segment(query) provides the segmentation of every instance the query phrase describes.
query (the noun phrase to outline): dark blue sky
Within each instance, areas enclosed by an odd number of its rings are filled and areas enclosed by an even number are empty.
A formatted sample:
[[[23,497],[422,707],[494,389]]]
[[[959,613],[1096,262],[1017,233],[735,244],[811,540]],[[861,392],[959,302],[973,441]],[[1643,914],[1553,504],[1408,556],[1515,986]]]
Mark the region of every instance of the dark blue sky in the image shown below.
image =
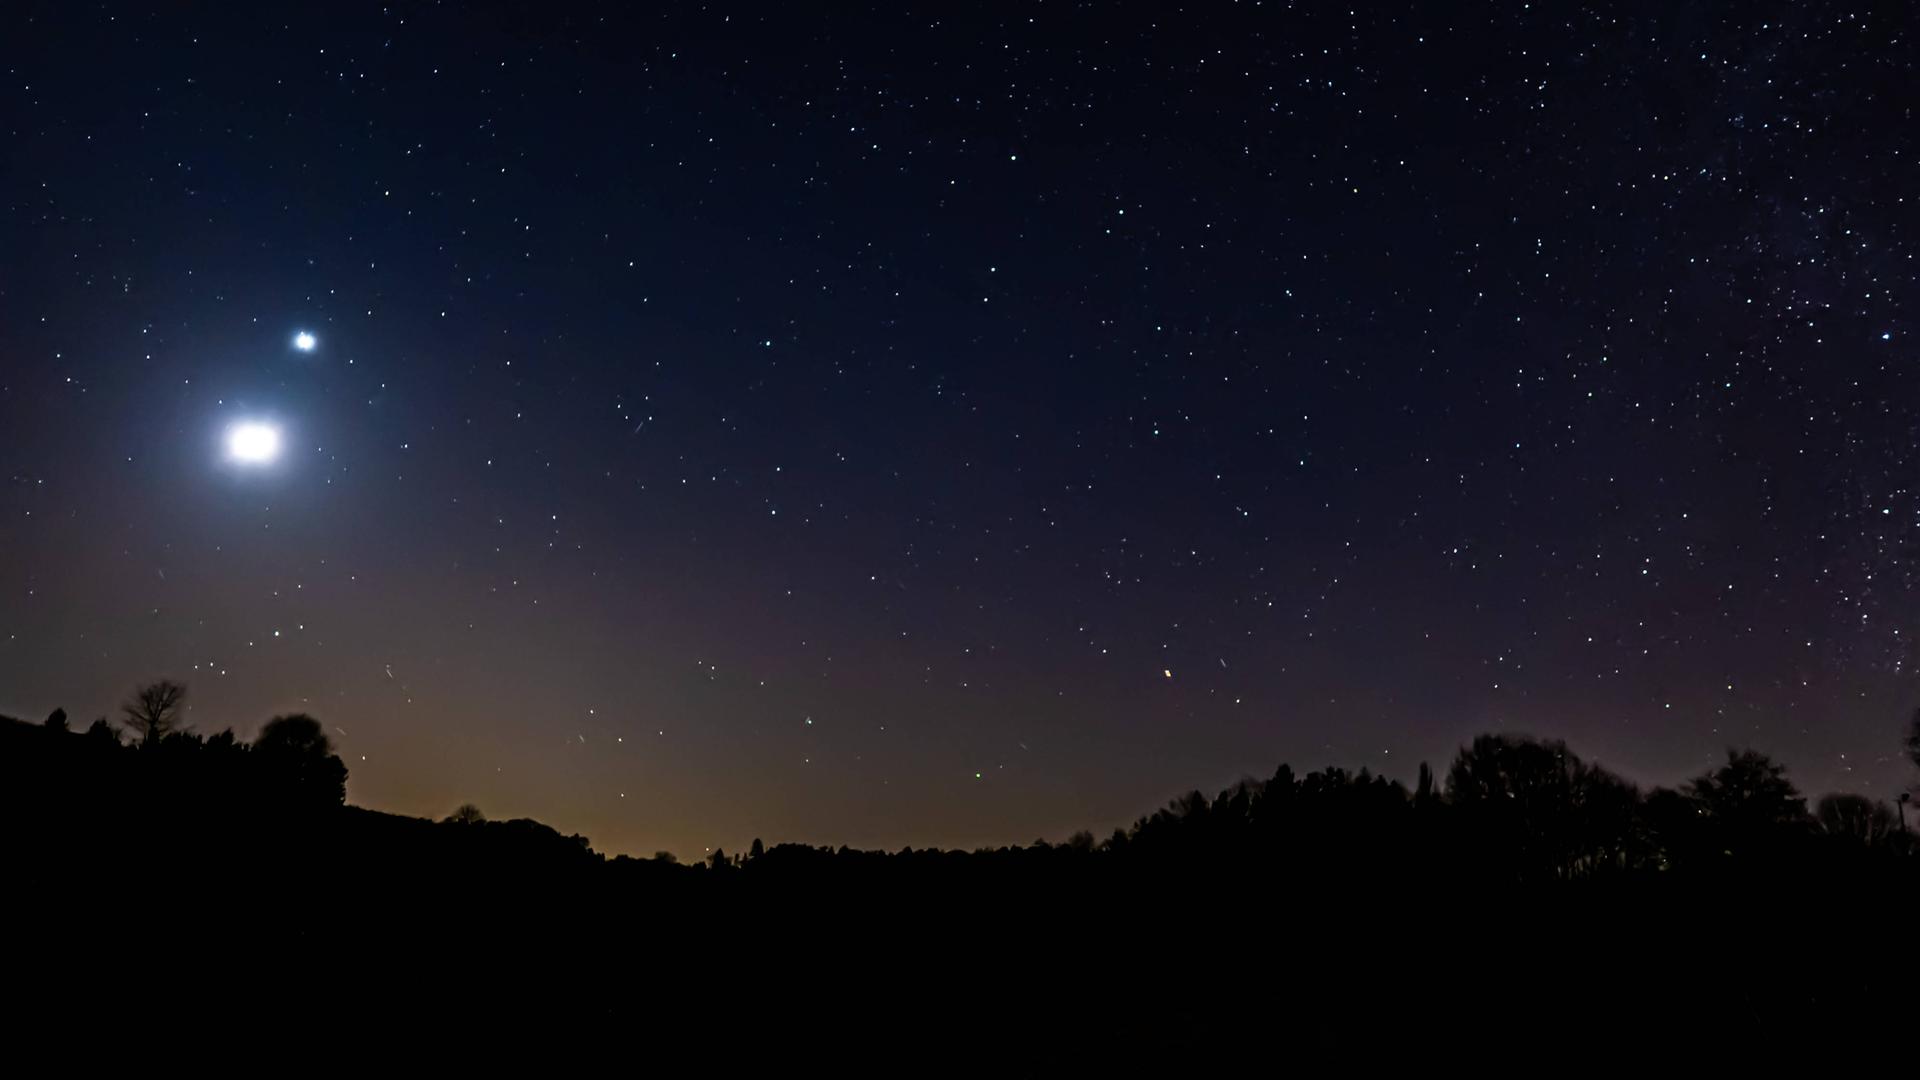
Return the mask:
[[[196,727],[251,732],[277,711],[314,712],[343,748],[354,803],[436,816],[469,799],[495,817],[532,815],[617,852],[783,840],[889,846],[1021,841],[1126,821],[1180,790],[1330,762],[1408,777],[1483,729],[1550,735],[1644,783],[1674,783],[1738,744],[1780,755],[1806,789],[1890,794],[1910,778],[1895,751],[1912,686],[1916,493],[1914,17],[1903,5],[1730,4],[1298,6],[1289,4],[822,7],[339,5],[301,12],[25,4],[0,15],[0,446],[0,712],[106,714],[136,681],[165,673],[189,683]],[[278,424],[286,451],[266,468],[223,461],[224,433],[248,419]]]

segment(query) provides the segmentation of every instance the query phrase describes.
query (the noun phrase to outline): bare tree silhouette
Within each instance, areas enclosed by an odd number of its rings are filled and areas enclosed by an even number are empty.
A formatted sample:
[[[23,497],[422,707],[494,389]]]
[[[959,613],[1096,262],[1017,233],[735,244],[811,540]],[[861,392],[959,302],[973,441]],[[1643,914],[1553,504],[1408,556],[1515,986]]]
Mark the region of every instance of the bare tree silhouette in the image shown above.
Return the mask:
[[[168,679],[162,679],[139,687],[122,708],[122,723],[134,733],[142,745],[153,745],[165,736],[186,726],[181,716],[186,696],[186,686]]]
[[[487,820],[483,812],[475,805],[471,803],[464,803],[442,821],[445,823],[467,825],[483,823]]]
[[[1888,804],[1856,794],[1828,794],[1818,801],[1815,816],[1824,834],[1869,847],[1878,847],[1889,843],[1896,834],[1895,814]]]

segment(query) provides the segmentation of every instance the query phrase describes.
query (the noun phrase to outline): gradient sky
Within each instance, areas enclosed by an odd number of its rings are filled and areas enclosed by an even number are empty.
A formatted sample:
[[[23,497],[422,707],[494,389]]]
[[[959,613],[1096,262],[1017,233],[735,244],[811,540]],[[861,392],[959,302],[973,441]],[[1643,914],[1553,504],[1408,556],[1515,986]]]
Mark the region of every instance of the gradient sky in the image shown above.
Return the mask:
[[[335,734],[356,805],[439,817],[463,801],[586,834],[604,852],[735,850],[752,838],[889,847],[1020,842],[1127,822],[1181,791],[1294,766],[1363,765],[1404,779],[1486,729],[1551,735],[1641,783],[1674,783],[1745,744],[1782,757],[1804,789],[1891,794],[1912,777],[1896,751],[1913,684],[1920,493],[1915,12],[1908,4],[1332,5],[644,5],[127,6],[7,4],[0,41],[0,712],[35,717],[60,704],[84,724],[162,673],[189,683],[195,728],[252,734],[275,712],[311,711]],[[232,423],[274,422],[286,447],[267,467],[224,460]]]

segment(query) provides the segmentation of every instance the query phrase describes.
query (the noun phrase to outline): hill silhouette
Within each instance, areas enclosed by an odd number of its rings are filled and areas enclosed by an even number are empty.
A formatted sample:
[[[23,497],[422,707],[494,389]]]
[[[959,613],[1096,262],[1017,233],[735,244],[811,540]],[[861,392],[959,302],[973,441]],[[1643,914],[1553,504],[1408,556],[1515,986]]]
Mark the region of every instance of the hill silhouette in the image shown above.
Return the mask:
[[[0,813],[16,895],[27,898],[44,935],[15,943],[15,961],[80,994],[73,972],[133,965],[216,971],[318,1008],[458,1009],[453,971],[469,972],[466,988],[530,1016],[610,1017],[640,1006],[667,1015],[719,1007],[742,1016],[851,993],[879,1016],[912,1017],[914,999],[969,1022],[1104,1024],[1145,1012],[1130,1038],[1163,1049],[1242,1039],[1282,1020],[1302,1043],[1330,1047],[1381,1028],[1431,1034],[1496,1017],[1506,1040],[1549,1042],[1601,1017],[1633,1016],[1640,1032],[1750,1039],[1777,1036],[1777,1025],[1893,1020],[1912,1005],[1914,899],[1920,899],[1920,859],[1898,808],[1854,795],[1828,796],[1811,810],[1778,763],[1744,750],[1678,789],[1644,792],[1558,743],[1507,734],[1475,738],[1440,777],[1423,765],[1416,786],[1335,766],[1299,775],[1287,766],[1209,797],[1194,790],[1111,835],[978,850],[861,851],[776,843],[694,864],[598,854],[586,840],[529,820],[492,821],[469,805],[436,822],[345,805],[346,768],[311,717],[276,717],[253,744],[171,728],[162,708],[130,717],[131,743],[103,720],[74,733],[60,711],[43,724],[0,720]]]

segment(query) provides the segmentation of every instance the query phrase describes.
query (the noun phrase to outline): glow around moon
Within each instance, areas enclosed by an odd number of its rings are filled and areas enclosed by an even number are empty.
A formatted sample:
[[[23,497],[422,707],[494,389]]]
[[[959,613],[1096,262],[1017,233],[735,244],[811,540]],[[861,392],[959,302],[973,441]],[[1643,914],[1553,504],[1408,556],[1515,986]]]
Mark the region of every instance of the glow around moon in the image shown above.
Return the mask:
[[[293,344],[296,349],[303,352],[311,352],[317,347],[317,337],[310,332],[302,330],[296,333],[293,339]]]
[[[227,430],[226,445],[229,458],[234,462],[247,465],[263,465],[275,460],[280,456],[282,442],[280,429],[271,424],[257,421],[246,421],[234,424]]]

